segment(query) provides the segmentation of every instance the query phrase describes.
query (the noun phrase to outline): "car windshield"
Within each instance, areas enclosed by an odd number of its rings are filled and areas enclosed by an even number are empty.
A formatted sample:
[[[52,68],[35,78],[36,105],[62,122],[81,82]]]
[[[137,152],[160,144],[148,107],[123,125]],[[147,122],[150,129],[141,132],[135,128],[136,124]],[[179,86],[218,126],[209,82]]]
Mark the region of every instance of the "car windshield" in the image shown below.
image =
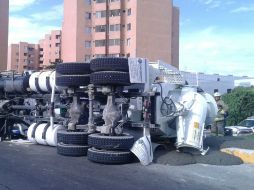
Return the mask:
[[[244,120],[238,124],[240,125],[238,126],[252,127],[254,127],[254,120]]]

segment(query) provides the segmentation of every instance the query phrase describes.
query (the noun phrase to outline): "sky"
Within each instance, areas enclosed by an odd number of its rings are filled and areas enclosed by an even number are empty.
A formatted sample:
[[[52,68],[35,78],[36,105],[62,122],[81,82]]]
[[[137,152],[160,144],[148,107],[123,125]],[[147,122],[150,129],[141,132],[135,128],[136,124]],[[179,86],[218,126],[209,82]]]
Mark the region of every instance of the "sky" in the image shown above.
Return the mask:
[[[185,71],[200,72],[212,74],[220,74],[227,75],[231,74],[239,76],[254,76],[254,0],[173,0],[174,5],[180,8],[180,69]],[[61,29],[63,14],[63,0],[10,0],[10,26],[9,43],[16,43],[22,40],[32,43],[38,43],[38,40],[43,38],[45,34],[54,29]]]

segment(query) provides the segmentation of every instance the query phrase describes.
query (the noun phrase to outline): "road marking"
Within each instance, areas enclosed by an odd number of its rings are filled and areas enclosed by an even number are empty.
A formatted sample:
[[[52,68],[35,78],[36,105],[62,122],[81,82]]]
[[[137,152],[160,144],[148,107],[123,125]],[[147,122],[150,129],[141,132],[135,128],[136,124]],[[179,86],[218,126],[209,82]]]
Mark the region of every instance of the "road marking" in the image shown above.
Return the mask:
[[[245,149],[235,148],[223,148],[225,149],[221,149],[221,153],[222,152],[238,157],[241,158],[244,163],[250,164],[254,164],[254,150]]]

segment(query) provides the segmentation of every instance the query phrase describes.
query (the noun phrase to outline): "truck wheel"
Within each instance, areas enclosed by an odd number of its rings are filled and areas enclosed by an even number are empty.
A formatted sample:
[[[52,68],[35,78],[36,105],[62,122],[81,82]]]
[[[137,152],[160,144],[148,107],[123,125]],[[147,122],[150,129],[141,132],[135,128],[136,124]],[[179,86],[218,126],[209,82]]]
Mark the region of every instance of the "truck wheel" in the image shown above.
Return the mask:
[[[87,151],[89,147],[87,146],[75,145],[71,145],[60,143],[58,143],[57,146],[57,153],[61,155],[68,156],[78,157],[79,156],[85,156],[87,155]]]
[[[102,134],[98,133],[96,134],[92,134],[88,136],[88,145],[99,149],[112,150],[128,150],[133,146],[134,142],[134,137],[128,134],[124,134],[121,136],[106,136]]]
[[[56,85],[58,86],[67,87],[71,87],[86,86],[90,84],[90,79],[89,75],[63,75],[61,76],[57,76],[56,79]]]
[[[56,65],[56,72],[63,75],[79,75],[90,74],[91,72],[90,68],[90,64],[86,63],[60,63]]]
[[[88,155],[88,160],[99,163],[106,164],[121,164],[130,163],[132,160],[132,153],[129,151],[113,151],[99,150],[95,148],[89,148],[88,150],[87,157]]]
[[[88,143],[88,132],[79,130],[81,131],[75,130],[77,131],[63,130],[59,130],[57,133],[57,142],[60,143],[66,144],[79,145],[87,145]]]
[[[103,71],[99,72],[96,72],[91,74],[90,77],[90,81],[92,84],[99,85],[103,85],[124,86],[130,85],[130,82],[129,73],[125,72],[111,71]]]
[[[95,72],[102,71],[118,71],[129,72],[128,59],[126,58],[99,58],[91,60],[90,65],[91,70]]]

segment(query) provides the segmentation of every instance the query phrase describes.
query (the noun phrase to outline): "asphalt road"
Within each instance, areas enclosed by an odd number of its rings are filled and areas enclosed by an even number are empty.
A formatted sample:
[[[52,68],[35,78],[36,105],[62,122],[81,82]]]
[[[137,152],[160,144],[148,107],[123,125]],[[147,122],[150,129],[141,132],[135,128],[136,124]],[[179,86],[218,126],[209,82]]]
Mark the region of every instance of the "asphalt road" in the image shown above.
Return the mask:
[[[158,164],[153,164],[149,166],[142,166],[138,163],[134,163],[125,165],[103,165],[90,162],[85,157],[73,158],[57,155],[55,148],[37,145],[28,145],[3,142],[0,145],[0,190],[35,190],[40,189],[55,190],[74,189],[91,190],[89,189],[100,190],[114,189],[121,190],[130,190],[134,189],[145,190],[152,190],[156,189],[163,190],[185,189],[192,190],[220,190],[239,189],[252,190],[254,186],[254,165],[217,166],[200,164],[196,164],[181,166],[173,166]]]

